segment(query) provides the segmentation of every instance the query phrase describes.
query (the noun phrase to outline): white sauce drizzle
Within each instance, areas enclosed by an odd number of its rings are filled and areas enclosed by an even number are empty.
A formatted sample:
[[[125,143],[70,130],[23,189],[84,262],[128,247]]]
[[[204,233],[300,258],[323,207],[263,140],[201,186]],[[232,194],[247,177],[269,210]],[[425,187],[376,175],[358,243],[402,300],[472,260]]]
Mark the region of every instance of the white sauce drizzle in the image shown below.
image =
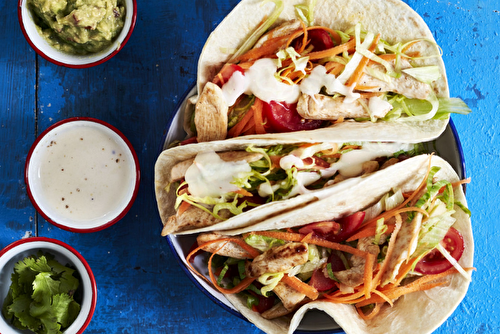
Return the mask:
[[[240,188],[231,183],[236,178],[240,178],[242,173],[250,172],[252,167],[244,160],[240,161],[230,162],[223,161],[213,150],[208,152],[200,153],[195,157],[194,163],[186,170],[185,179],[188,185],[188,189],[191,195],[202,198],[207,196],[212,197],[221,197],[230,192],[236,191]]]

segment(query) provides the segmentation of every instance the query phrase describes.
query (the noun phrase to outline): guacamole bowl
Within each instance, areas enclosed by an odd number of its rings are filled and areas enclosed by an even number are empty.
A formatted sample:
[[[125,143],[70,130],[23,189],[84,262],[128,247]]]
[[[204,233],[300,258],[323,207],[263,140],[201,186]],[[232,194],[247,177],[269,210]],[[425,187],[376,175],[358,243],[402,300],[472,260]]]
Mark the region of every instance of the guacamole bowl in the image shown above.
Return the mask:
[[[14,242],[0,250],[0,301],[3,310],[4,304],[13,306],[14,300],[26,298],[20,289],[15,292],[18,296],[13,299],[9,291],[12,283],[12,275],[16,267],[17,274],[25,278],[26,282],[17,280],[15,285],[23,284],[24,288],[32,280],[39,282],[44,280],[53,282],[53,286],[58,285],[59,291],[52,290],[52,294],[67,294],[72,303],[77,302],[79,306],[65,312],[63,304],[59,304],[58,313],[67,312],[69,318],[62,327],[64,333],[80,334],[84,332],[91,320],[96,307],[97,299],[97,288],[95,278],[89,265],[80,253],[69,245],[58,240],[42,237],[29,237]],[[16,327],[16,317],[10,313],[6,313],[2,310],[0,317],[0,333],[9,334],[30,333],[30,331],[20,329]],[[37,267],[34,262],[28,262],[28,257],[41,259],[42,255],[46,261],[46,265]],[[37,321],[38,315],[28,311],[31,318],[30,326]],[[28,280],[25,268],[36,273]],[[42,287],[38,283],[36,292],[40,293]],[[46,305],[47,312],[55,312]],[[26,266],[18,265],[22,260]],[[66,284],[63,288],[64,282],[71,282]],[[17,300],[17,306],[21,305]],[[51,268],[49,272],[47,265]]]
[[[116,6],[107,6],[108,2],[103,2],[101,7],[83,2],[81,7],[73,8],[67,5],[65,1],[55,0],[18,0],[18,16],[21,29],[30,46],[41,56],[47,60],[57,65],[73,68],[86,68],[101,64],[115,56],[125,45],[131,35],[136,23],[137,9],[136,0],[116,0]]]

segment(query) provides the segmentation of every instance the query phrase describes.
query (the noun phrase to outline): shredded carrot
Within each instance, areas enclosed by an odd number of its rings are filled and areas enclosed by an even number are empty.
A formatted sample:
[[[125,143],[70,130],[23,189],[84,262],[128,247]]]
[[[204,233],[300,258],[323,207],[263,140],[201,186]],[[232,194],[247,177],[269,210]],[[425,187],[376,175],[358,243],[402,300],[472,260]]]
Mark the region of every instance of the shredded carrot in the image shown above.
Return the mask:
[[[381,96],[383,95],[383,93],[377,92],[360,92],[360,98],[368,99],[372,97]]]
[[[356,308],[357,311],[359,315],[362,319],[366,321],[374,318],[380,311],[381,307],[383,303],[376,303],[375,306],[371,312],[367,315],[365,315],[361,308],[357,307]]]
[[[282,36],[271,38],[264,42],[260,47],[252,49],[248,51],[244,54],[240,56],[236,59],[236,62],[245,62],[251,60],[255,60],[266,57],[275,58],[275,54],[284,46],[290,35]]]
[[[355,47],[356,43],[355,39],[351,39],[350,41],[343,44],[341,44],[332,48],[320,51],[312,52],[308,54],[309,60],[316,60],[328,57],[335,56],[343,52],[353,48]]]
[[[376,235],[376,226],[369,226],[367,227],[362,229],[357,232],[346,240],[348,242],[356,240],[363,238],[374,236]],[[394,231],[395,225],[393,224],[387,224],[387,230],[383,233],[386,235],[390,234]]]
[[[344,303],[350,304],[355,302],[359,299],[364,300],[364,289],[353,294],[351,294],[347,296],[337,296],[340,291],[336,291],[335,294],[330,295],[328,294],[324,294],[323,297],[324,297],[330,301],[336,303]]]
[[[182,215],[191,205],[189,202],[183,201],[182,201],[181,205],[180,205],[178,210],[177,213],[178,216]]]
[[[366,258],[368,253],[352,247],[347,245],[332,242],[313,236],[311,236],[309,243],[328,248],[341,251],[362,257]],[[261,235],[284,240],[288,241],[301,242],[305,235],[298,233],[293,233],[269,231],[258,231],[254,232],[251,232],[251,234]]]
[[[366,57],[363,57],[359,63],[356,69],[349,79],[347,81],[345,85],[349,87],[354,86],[358,83],[362,76],[364,72],[364,70],[368,63],[370,59]],[[375,49],[377,45],[380,40],[381,34],[378,34],[375,38],[372,43],[368,49],[368,51],[372,52],[376,50]]]
[[[313,232],[312,232],[308,234],[300,241],[308,244],[311,239],[313,235]]]
[[[331,61],[329,62],[328,62],[324,65],[327,72],[336,76],[337,76],[344,70],[345,66],[346,65],[337,62]]]
[[[312,300],[318,299],[319,293],[314,287],[303,282],[297,278],[293,276],[288,276],[288,274],[285,274],[281,281],[295,290],[305,295]]]
[[[422,209],[417,207],[404,207],[402,208],[399,206],[389,211],[387,211],[372,219],[368,221],[363,223],[361,227],[363,228],[372,226],[376,226],[376,222],[380,219],[383,218],[386,220],[396,215],[396,214],[400,214],[406,212],[418,212],[422,214],[427,217],[429,213]]]
[[[407,285],[398,287],[392,290],[385,291],[385,297],[392,299],[397,299],[403,295],[408,294],[413,292],[422,291],[434,288],[434,287],[449,283],[446,281],[443,282],[429,283],[418,285],[412,285],[414,286]],[[367,299],[356,304],[356,307],[362,307],[374,303],[381,303],[385,302],[385,299],[378,295],[374,295],[369,299]]]
[[[456,182],[452,182],[452,187],[455,188],[461,185],[470,183],[471,182],[471,178],[469,176],[469,178],[461,180]]]
[[[382,292],[375,289],[375,290],[372,291],[373,293],[378,295],[379,296],[392,306],[394,305],[392,300],[390,299],[383,293]],[[371,298],[367,296],[367,299]]]
[[[248,122],[253,118],[253,114],[252,110],[248,110],[244,117],[234,126],[228,131],[228,137],[236,137],[240,136]]]
[[[345,117],[341,116],[336,120],[335,119],[334,124],[338,124],[344,122],[344,118]]]
[[[244,196],[248,196],[251,197],[254,195],[245,189],[241,188],[237,189],[239,190],[233,191],[233,193],[240,194]]]
[[[366,91],[371,90],[379,87],[371,86],[366,86],[357,84],[355,87],[355,90],[362,91]]]

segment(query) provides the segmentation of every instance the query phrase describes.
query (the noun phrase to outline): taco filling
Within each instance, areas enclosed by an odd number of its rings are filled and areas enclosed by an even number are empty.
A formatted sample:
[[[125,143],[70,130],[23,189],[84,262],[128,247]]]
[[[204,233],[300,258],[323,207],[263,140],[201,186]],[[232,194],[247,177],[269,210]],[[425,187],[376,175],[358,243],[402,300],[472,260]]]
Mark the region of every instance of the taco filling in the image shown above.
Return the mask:
[[[264,204],[288,199],[334,185],[344,180],[381,170],[422,152],[422,145],[395,143],[352,142],[354,143],[303,143],[258,147],[251,145],[243,151],[227,151],[223,152],[207,151],[199,153],[193,158],[176,163],[170,170],[170,183],[165,190],[175,189],[176,198],[175,205],[176,213],[168,218],[161,235],[211,226]]]
[[[462,275],[470,282],[470,268],[464,268],[458,264],[466,248],[462,234],[456,227],[455,211],[461,210],[470,215],[468,209],[454,198],[454,188],[469,180],[452,183],[446,180],[435,180],[434,175],[441,168],[435,166],[429,169],[420,186],[412,192],[404,193],[399,189],[394,189],[369,208],[333,221],[316,222],[302,226],[270,231],[256,231],[234,236],[211,233],[200,234],[197,239],[197,246],[186,257],[188,264],[202,250],[211,253],[207,264],[210,280],[214,287],[224,294],[235,295],[250,309],[264,319],[276,319],[292,314],[303,305],[320,301],[327,303],[352,305],[361,319],[368,321],[375,318],[385,308],[397,308],[399,297],[447,285],[454,275]],[[266,325],[259,326],[259,321],[251,321],[266,331]]]
[[[282,10],[281,1],[275,1],[276,5],[274,11],[239,48],[213,78],[204,85],[193,111],[187,112],[190,133],[200,142],[219,140],[246,135],[312,130],[333,125],[348,120],[377,122],[382,121],[424,121],[432,119],[447,119],[450,112],[467,114],[470,110],[461,99],[438,97],[434,88],[434,82],[442,77],[442,69],[436,65],[421,65],[420,60],[440,56],[435,46],[436,54],[420,54],[419,45],[436,43],[426,38],[390,43],[382,38],[381,34],[363,30],[360,23],[345,31],[335,30],[325,26],[311,26],[313,7],[297,7],[298,19],[287,21],[277,26],[273,25]],[[271,26],[276,26],[268,31],[264,30]]]

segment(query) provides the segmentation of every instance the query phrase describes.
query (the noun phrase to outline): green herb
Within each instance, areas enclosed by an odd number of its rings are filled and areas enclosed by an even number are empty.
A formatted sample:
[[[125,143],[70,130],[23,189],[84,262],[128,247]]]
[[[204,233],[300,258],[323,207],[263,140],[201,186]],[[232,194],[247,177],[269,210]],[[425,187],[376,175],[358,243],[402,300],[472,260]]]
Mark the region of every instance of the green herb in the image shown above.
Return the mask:
[[[16,263],[11,278],[12,282],[7,297],[4,301],[2,312],[5,318],[11,321],[14,326],[22,330],[30,330],[35,333],[52,334],[62,333],[62,331],[71,325],[78,315],[81,306],[72,298],[79,285],[78,279],[73,276],[74,270],[57,262],[52,254],[44,254],[40,253],[36,256],[32,255]]]

